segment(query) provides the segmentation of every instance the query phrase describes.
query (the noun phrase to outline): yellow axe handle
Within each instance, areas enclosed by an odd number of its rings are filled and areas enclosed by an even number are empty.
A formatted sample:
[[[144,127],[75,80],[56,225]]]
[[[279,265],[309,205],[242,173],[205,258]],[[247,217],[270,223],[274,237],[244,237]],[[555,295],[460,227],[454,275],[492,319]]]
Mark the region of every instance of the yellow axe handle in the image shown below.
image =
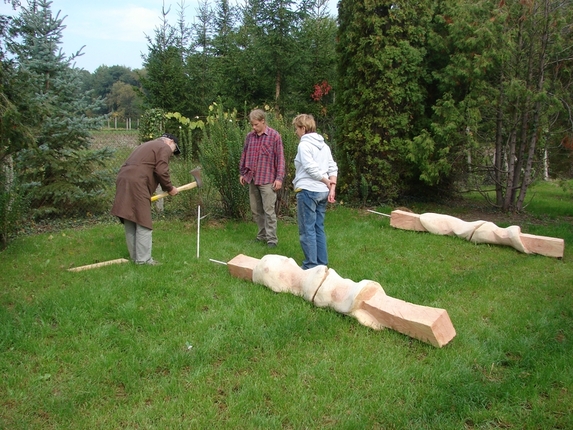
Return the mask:
[[[181,186],[176,188],[178,191],[182,191],[192,189],[196,187],[197,187],[197,182],[193,182]],[[169,195],[169,193],[167,192],[162,192],[151,197],[151,201],[153,202],[165,197]]]

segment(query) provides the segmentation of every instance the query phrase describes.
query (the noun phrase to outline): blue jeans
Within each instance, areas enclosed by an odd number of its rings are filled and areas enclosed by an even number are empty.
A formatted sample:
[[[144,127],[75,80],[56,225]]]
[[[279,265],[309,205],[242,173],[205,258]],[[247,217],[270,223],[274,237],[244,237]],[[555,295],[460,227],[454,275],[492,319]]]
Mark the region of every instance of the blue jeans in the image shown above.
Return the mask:
[[[326,238],[324,227],[324,222],[327,204],[328,192],[315,192],[303,190],[296,194],[297,202],[297,213],[300,243],[305,257],[302,266],[303,269],[309,269],[319,265],[328,265],[328,260]]]

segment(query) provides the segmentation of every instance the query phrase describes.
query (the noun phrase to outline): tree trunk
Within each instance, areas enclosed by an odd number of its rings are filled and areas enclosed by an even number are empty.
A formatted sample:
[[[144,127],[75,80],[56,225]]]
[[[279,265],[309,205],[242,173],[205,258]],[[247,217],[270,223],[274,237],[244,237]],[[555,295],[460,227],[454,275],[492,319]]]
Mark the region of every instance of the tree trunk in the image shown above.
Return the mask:
[[[520,187],[520,182],[524,150],[524,143],[527,137],[529,96],[525,101],[520,103],[516,108],[511,136],[510,150],[508,152],[508,173],[506,187],[506,193],[503,208],[504,211],[514,210],[517,192]],[[522,53],[524,49],[523,32],[523,20],[519,26],[518,47],[517,52]],[[526,82],[531,82],[531,56],[530,54],[527,69],[527,78]],[[515,69],[519,71],[519,64],[514,64]],[[518,140],[517,134],[519,130],[521,132]],[[516,63],[520,60],[516,59]]]
[[[543,175],[544,181],[548,181],[549,179],[549,162],[548,151],[546,147],[544,150],[543,163],[544,169],[544,173]]]
[[[504,74],[502,70],[500,79],[498,105],[496,117],[496,137],[495,148],[494,171],[494,180],[496,191],[496,203],[499,207],[503,205],[503,188],[502,184],[504,183],[502,175],[503,157],[503,115],[504,93],[503,86]]]
[[[534,115],[532,123],[529,144],[529,148],[523,177],[522,184],[516,206],[517,211],[522,211],[528,188],[532,181],[533,164],[538,138],[540,118],[542,106],[540,101],[536,101],[534,105]],[[538,63],[539,67],[538,72],[538,79],[536,91],[538,95],[542,93],[545,81],[545,70],[547,59],[547,49],[549,29],[549,1],[545,0],[544,4],[543,29]],[[534,57],[531,54],[530,58]]]
[[[532,127],[533,130],[531,136],[525,169],[518,199],[516,205],[516,211],[522,211],[525,199],[528,188],[532,181],[532,173],[538,136],[539,113],[539,109],[541,109],[541,105],[539,102],[535,104],[536,110]]]
[[[279,101],[281,90],[281,75],[280,71],[277,71],[275,85],[275,114],[280,115]]]
[[[7,155],[4,159],[3,164],[1,167],[3,171],[1,175],[4,176],[5,181],[3,193],[5,193],[7,197],[7,201],[1,210],[2,220],[1,218],[2,223],[0,232],[0,236],[2,239],[2,245],[1,249],[5,249],[7,247],[9,230],[10,228],[10,214],[13,209],[14,193],[13,189],[14,183],[14,168],[12,155]]]
[[[510,133],[506,155],[507,166],[504,185],[505,189],[505,194],[502,206],[502,210],[506,211],[510,210],[514,197],[515,172],[516,168],[515,166],[516,154],[516,131],[514,128]],[[514,115],[513,125],[517,122],[517,111]]]

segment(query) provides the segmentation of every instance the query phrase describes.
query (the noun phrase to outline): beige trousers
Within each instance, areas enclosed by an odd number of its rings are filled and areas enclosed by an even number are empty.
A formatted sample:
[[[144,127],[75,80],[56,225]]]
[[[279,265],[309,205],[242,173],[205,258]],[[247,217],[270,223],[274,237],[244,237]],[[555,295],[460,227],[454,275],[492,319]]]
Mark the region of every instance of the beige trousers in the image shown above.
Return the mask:
[[[277,231],[277,222],[275,210],[275,206],[277,198],[276,192],[272,189],[272,184],[256,185],[252,182],[249,185],[249,191],[250,205],[254,220],[258,227],[257,240],[264,241],[270,244],[278,244]]]

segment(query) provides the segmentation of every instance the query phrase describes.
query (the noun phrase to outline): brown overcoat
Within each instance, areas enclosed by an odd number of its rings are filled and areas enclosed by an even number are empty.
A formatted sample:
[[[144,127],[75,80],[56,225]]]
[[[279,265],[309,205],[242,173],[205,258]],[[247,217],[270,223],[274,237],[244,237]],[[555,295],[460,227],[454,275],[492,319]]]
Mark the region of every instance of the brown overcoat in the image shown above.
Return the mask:
[[[159,184],[163,190],[169,192],[173,187],[170,178],[168,162],[172,154],[172,148],[160,138],[142,144],[135,149],[121,167],[116,180],[116,194],[111,214],[118,217],[123,221],[124,219],[134,222],[152,230],[151,203],[150,199]]]

